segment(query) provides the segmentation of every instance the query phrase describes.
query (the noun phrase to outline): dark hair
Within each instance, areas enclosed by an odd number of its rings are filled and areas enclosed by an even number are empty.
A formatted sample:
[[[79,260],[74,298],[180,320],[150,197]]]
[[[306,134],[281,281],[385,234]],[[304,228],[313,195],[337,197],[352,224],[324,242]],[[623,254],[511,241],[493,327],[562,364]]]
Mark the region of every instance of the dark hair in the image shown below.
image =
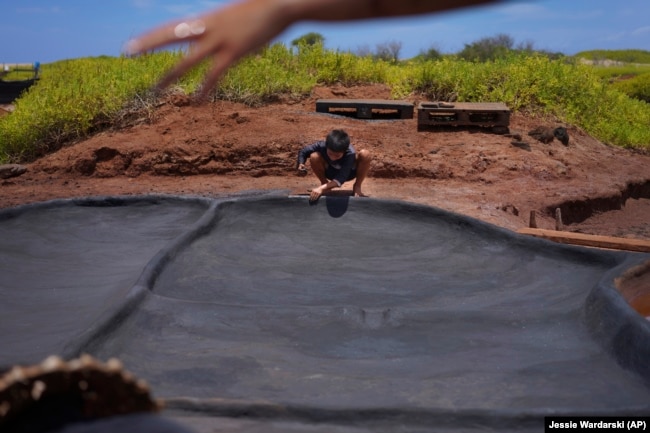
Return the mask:
[[[335,129],[328,134],[326,138],[326,147],[334,152],[346,152],[350,145],[350,138],[348,134],[343,130]]]

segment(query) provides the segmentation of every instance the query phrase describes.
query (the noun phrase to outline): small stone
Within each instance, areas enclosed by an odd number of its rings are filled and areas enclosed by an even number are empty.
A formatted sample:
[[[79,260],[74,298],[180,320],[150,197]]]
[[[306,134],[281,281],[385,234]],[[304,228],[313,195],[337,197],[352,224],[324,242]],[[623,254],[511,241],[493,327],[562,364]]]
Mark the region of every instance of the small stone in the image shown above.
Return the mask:
[[[528,135],[534,138],[543,143],[548,144],[552,142],[555,137],[553,128],[543,127],[539,127],[529,131]]]
[[[27,167],[17,164],[5,164],[0,166],[0,178],[6,179],[19,176],[23,174],[27,171]]]

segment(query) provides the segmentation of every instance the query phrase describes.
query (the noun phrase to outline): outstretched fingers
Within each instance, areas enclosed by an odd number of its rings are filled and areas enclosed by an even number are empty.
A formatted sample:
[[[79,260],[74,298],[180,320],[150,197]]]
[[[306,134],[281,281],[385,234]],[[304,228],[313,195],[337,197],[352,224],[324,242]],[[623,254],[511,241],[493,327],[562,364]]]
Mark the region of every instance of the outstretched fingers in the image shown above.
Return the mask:
[[[187,42],[200,38],[206,32],[206,25],[203,19],[197,19],[193,20],[175,21],[159,27],[128,42],[125,48],[127,55],[137,55],[166,46],[178,43]]]
[[[200,93],[200,97],[206,97],[211,90],[216,87],[218,82],[225,72],[232,64],[234,60],[224,52],[219,54],[215,54],[212,66],[205,76]]]
[[[170,23],[158,29],[143,35],[127,43],[126,52],[130,55],[136,55],[173,44],[193,42],[185,56],[169,71],[163,77],[155,87],[160,90],[166,88],[175,82],[206,58],[213,57],[213,63],[211,69],[205,76],[200,94],[201,97],[207,96],[210,90],[214,88],[223,74],[236,60],[236,56],[226,50],[222,49],[222,43],[213,34],[211,39],[206,31],[205,21],[201,20],[183,21]]]
[[[267,0],[247,0],[233,3],[206,13],[199,17],[165,24],[129,42],[126,48],[127,53],[134,55],[143,53],[163,47],[183,43],[191,43],[186,56],[168,72],[159,84],[158,88],[167,87],[205,59],[212,58],[212,67],[205,77],[201,93],[205,96],[217,83],[227,69],[240,59],[265,43],[283,30],[288,23],[282,14],[283,10],[274,3]]]
[[[187,55],[180,60],[171,70],[167,72],[157,85],[157,89],[164,89],[175,82],[188,72],[205,58],[209,56],[209,52],[203,50],[202,51],[198,45],[195,47],[191,47]]]

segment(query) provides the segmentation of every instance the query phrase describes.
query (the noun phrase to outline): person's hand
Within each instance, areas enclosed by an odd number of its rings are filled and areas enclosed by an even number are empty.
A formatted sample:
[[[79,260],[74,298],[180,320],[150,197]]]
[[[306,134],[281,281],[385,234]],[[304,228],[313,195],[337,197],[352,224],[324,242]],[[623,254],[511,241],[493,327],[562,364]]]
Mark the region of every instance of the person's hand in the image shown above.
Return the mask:
[[[206,58],[212,57],[212,67],[206,75],[201,91],[201,96],[205,96],[215,85],[227,68],[246,55],[270,41],[292,23],[303,20],[334,21],[348,21],[369,18],[416,15],[494,2],[498,0],[402,0],[398,2],[391,0],[242,0],[193,18],[162,25],[128,43],[126,48],[127,54],[139,54],[165,46],[186,42],[193,42],[186,57],[175,66],[159,83],[160,89],[168,86]]]
[[[165,46],[182,42],[193,42],[186,57],[177,64],[157,85],[164,89],[206,58],[212,57],[212,67],[206,75],[200,92],[203,97],[213,88],[225,70],[247,54],[262,46],[285,29],[290,20],[283,15],[276,2],[265,0],[249,0],[242,2],[237,2],[204,14],[196,18],[173,22],[158,27],[149,32],[134,39],[127,44],[126,50],[128,54],[139,54]]]
[[[307,173],[307,169],[305,165],[306,164],[299,164],[298,167],[298,174],[302,176],[306,175]]]
[[[323,193],[327,185],[325,184],[313,189],[312,190],[310,194],[310,201],[314,201],[318,200]]]

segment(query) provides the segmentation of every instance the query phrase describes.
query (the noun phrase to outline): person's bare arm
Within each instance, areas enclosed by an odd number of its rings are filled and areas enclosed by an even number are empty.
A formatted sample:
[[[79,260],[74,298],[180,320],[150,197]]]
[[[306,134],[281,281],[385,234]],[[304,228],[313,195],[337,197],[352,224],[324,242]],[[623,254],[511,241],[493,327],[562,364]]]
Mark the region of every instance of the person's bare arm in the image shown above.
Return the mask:
[[[296,0],[241,0],[208,12],[198,17],[164,24],[129,42],[127,52],[131,54],[138,54],[179,42],[194,42],[187,56],[174,67],[158,85],[164,88],[179,78],[204,59],[212,56],[212,67],[206,75],[202,90],[203,94],[207,93],[216,83],[221,75],[238,60],[267,43],[293,23],[306,20],[325,21],[347,21],[382,17],[416,15],[496,2],[496,0]]]
[[[360,19],[390,17],[405,16],[439,12],[454,9],[492,3],[497,0],[370,0],[284,0],[285,7],[291,10],[290,15],[296,20],[337,21],[360,20]]]

